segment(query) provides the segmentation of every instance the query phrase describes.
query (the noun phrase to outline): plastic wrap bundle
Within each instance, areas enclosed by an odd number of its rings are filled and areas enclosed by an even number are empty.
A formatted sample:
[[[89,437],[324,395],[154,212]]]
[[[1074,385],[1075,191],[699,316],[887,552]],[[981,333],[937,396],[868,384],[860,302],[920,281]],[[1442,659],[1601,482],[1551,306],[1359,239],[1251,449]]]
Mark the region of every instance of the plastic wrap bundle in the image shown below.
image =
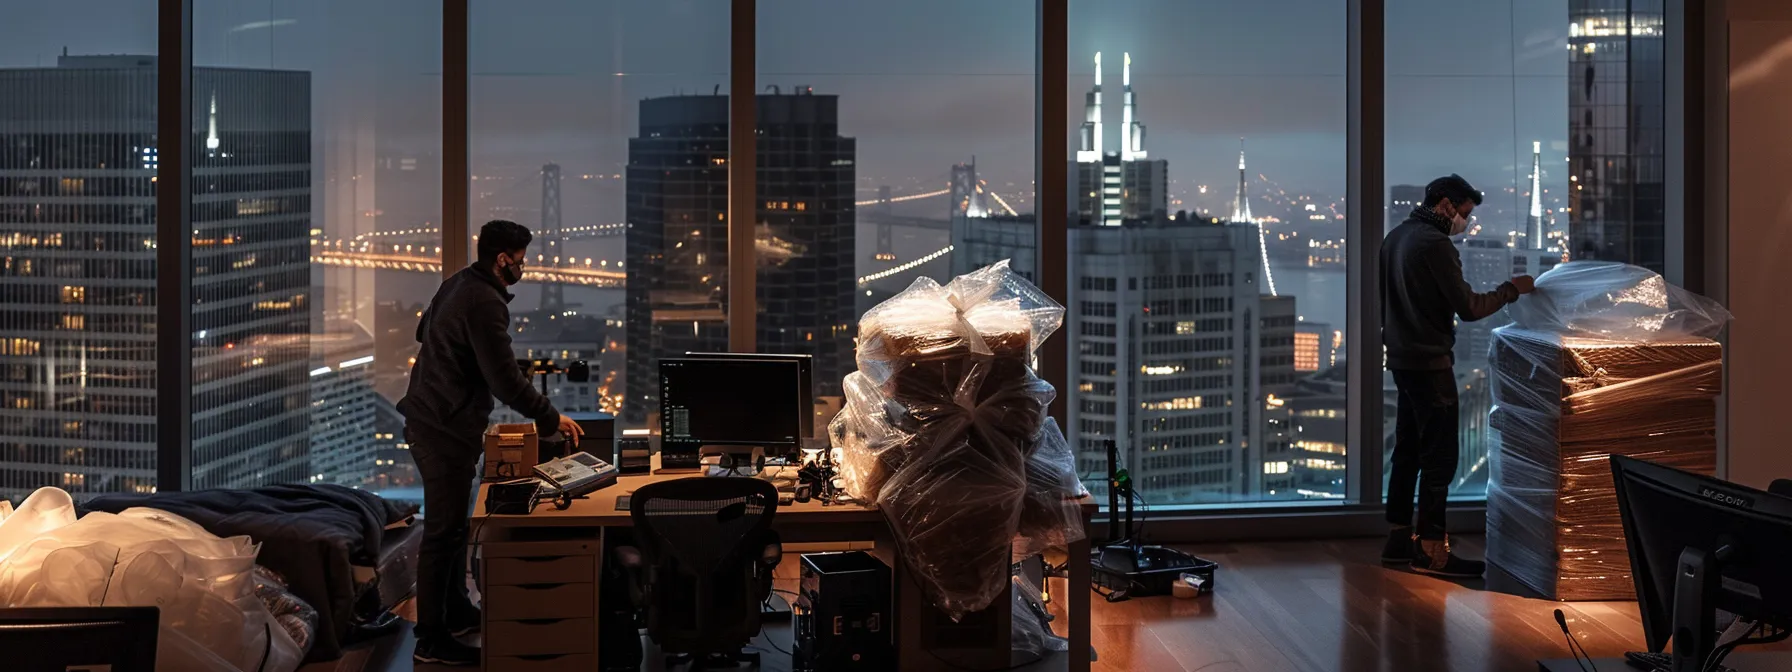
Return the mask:
[[[303,651],[256,595],[255,560],[259,548],[246,537],[218,538],[185,518],[159,510],[135,508],[116,514],[93,512],[77,519],[72,498],[62,490],[44,487],[26,499],[17,511],[0,512],[0,567],[0,606],[156,606],[161,610],[156,669],[189,672],[269,671],[288,672],[297,668]]]
[[[884,511],[907,564],[933,604],[954,618],[985,608],[1005,591],[1014,550],[1032,551],[1082,538],[1083,528],[1075,499],[1085,494],[1074,472],[1074,457],[1056,423],[1047,423],[1046,410],[1056,391],[1033,373],[1033,352],[1062,324],[1063,308],[1001,263],[960,277],[944,286],[925,277],[861,317],[857,362],[860,370],[845,378],[846,405],[830,427],[846,491]]]
[[[1515,324],[1495,330],[1490,352],[1495,406],[1489,422],[1497,434],[1488,493],[1488,560],[1546,597],[1563,600],[1633,600],[1634,590],[1608,457],[1616,453],[1709,475],[1715,471],[1715,398],[1722,389],[1722,349],[1713,338],[1730,318],[1717,303],[1672,286],[1647,269],[1609,262],[1570,262],[1539,277],[1536,292],[1509,308]]]

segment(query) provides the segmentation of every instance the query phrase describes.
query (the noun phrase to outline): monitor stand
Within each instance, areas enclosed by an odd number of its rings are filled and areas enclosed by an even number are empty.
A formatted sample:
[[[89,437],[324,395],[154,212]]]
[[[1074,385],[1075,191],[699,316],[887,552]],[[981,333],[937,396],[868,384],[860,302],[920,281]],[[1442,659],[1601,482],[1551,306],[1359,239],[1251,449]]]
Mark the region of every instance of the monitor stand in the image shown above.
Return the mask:
[[[699,452],[699,462],[705,457],[720,456],[718,466],[723,469],[736,470],[744,470],[748,473],[756,473],[758,464],[763,460],[767,452],[763,447],[757,446],[723,445],[704,445]],[[709,465],[699,468],[708,474]]]

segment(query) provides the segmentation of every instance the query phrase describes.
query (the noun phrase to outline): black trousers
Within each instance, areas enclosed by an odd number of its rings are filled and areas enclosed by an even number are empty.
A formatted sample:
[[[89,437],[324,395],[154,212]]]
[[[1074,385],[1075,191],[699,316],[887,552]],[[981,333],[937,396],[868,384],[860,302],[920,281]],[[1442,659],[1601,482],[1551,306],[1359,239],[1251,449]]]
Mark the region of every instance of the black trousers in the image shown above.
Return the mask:
[[[1386,515],[1389,522],[1399,526],[1414,525],[1420,538],[1431,540],[1443,539],[1445,535],[1445,513],[1451,482],[1455,476],[1459,460],[1459,404],[1454,372],[1447,370],[1392,370],[1398,393],[1396,430],[1386,497]],[[1417,488],[1417,513],[1414,517],[1415,484]]]
[[[424,491],[424,536],[420,546],[416,589],[418,622],[415,630],[419,638],[449,636],[449,614],[468,613],[473,608],[467,589],[467,555],[470,515],[482,451],[482,439],[478,435],[461,437],[424,427],[407,424],[405,435],[422,480]]]

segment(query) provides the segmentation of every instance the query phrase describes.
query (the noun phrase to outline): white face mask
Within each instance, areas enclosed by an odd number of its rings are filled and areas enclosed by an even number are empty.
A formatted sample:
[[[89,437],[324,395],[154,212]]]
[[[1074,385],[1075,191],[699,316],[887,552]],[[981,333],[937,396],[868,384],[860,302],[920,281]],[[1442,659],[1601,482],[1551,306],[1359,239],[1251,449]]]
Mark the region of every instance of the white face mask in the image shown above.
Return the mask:
[[[1449,235],[1454,236],[1462,235],[1468,227],[1468,219],[1460,214],[1455,214],[1451,220],[1451,225]]]

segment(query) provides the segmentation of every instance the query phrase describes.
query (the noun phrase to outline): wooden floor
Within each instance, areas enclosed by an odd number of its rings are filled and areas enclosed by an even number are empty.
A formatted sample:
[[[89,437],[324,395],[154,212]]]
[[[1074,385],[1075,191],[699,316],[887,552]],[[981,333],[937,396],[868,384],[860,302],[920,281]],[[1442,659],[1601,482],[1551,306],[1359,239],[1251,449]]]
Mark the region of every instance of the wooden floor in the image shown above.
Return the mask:
[[[1491,588],[1478,581],[1458,584],[1379,565],[1380,539],[1182,547],[1221,564],[1214,596],[1190,600],[1147,598],[1109,604],[1096,595],[1092,612],[1096,672],[1146,671],[1221,672],[1402,672],[1414,671],[1499,672],[1536,670],[1535,659],[1567,657],[1568,646],[1552,612],[1561,607],[1581,644],[1597,658],[1643,649],[1641,626],[1634,603],[1558,603],[1501,592],[1512,588],[1496,580]],[[370,672],[409,669],[409,641],[397,641],[352,651],[341,662],[305,667],[302,672]],[[1459,550],[1469,557],[1481,557],[1479,539],[1462,539]],[[793,589],[794,578],[780,572],[780,588]]]

